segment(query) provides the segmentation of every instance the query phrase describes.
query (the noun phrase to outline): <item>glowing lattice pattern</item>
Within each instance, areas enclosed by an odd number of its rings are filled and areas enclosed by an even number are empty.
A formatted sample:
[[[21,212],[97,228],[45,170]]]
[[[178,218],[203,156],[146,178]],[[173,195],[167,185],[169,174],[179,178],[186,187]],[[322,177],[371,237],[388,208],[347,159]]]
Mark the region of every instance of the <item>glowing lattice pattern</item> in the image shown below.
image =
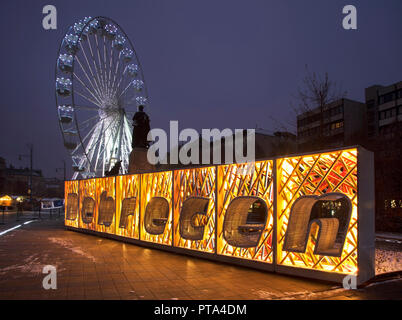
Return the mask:
[[[68,194],[70,193],[74,193],[78,195],[78,189],[79,185],[78,181],[74,180],[76,181],[66,181],[65,184],[65,200],[66,198],[65,205],[65,216],[67,219],[68,198]],[[65,219],[65,225],[68,226],[77,228],[79,225],[80,214],[79,211],[79,203],[78,205],[78,213],[75,220],[71,220]]]
[[[252,260],[268,267],[271,263],[276,271],[289,273],[291,266],[295,274],[301,274],[296,269],[307,269],[326,272],[318,277],[330,277],[329,272],[339,280],[345,274],[357,274],[358,266],[361,273],[371,269],[370,260],[366,265],[363,254],[358,257],[358,232],[369,232],[372,225],[370,219],[373,194],[360,188],[360,203],[368,203],[358,219],[358,148],[280,158],[247,164],[236,164],[158,172],[74,181],[67,181],[65,185],[65,198],[70,194],[72,201],[78,197],[79,211],[75,220],[65,220],[66,226],[97,231],[167,246],[177,247],[177,251],[193,250],[212,257],[211,253],[244,260]],[[360,156],[360,184],[370,181],[366,176],[371,159],[366,160],[363,150]],[[320,238],[321,254],[314,254],[319,228],[323,231]],[[99,220],[99,210],[101,201],[105,205],[101,211],[102,216]],[[286,235],[287,239],[288,251],[283,250]],[[292,227],[288,227],[290,214]],[[121,220],[122,208],[125,214]],[[320,274],[314,272],[310,277]],[[366,242],[370,246],[370,238]]]
[[[215,252],[215,189],[216,171],[215,167],[206,167],[208,168],[203,168],[174,171],[174,245],[180,247],[208,252]],[[182,238],[179,231],[179,223],[180,213],[183,203],[188,197],[201,197],[210,198],[208,208],[206,212],[205,221],[204,237],[203,240],[191,240]],[[201,220],[200,216],[197,216],[196,224],[201,224]]]
[[[96,202],[96,180],[98,179],[90,179],[86,180],[80,180],[79,183],[79,206],[80,210],[79,219],[79,227],[84,229],[93,230],[95,231],[97,228],[97,209],[98,205]],[[89,224],[83,222],[82,217],[83,201],[85,197],[90,197],[94,199],[95,201],[95,208],[93,216],[91,223],[87,223]]]
[[[128,175],[126,176],[120,176],[116,177],[116,234],[121,236],[138,239],[139,237],[139,218],[140,206],[139,201],[140,175]],[[135,209],[133,214],[128,216],[128,220],[126,228],[120,228],[119,224],[121,216],[121,212],[123,199],[131,198],[136,197],[135,205]]]
[[[357,217],[357,149],[351,149],[326,153],[277,159],[277,264],[318,270],[349,274],[354,274],[357,270],[357,236],[358,232]],[[291,207],[295,200],[302,195],[320,195],[331,192],[340,192],[346,195],[351,201],[353,206],[352,213],[341,257],[313,255],[317,232],[317,228],[313,229],[310,235],[305,253],[298,253],[282,251],[287,226]]]
[[[217,197],[217,232],[218,236],[217,243],[218,253],[229,256],[272,263],[273,259],[273,244],[272,244],[273,230],[273,161],[269,160],[258,162],[254,164],[237,164],[221,166],[218,167],[217,187],[218,188]],[[231,200],[239,196],[258,196],[266,202],[268,210],[267,222],[257,247],[253,248],[239,248],[230,246],[223,237],[223,223],[226,210]]]
[[[96,218],[97,216],[96,225],[96,231],[108,233],[115,234],[116,219],[115,210],[115,206],[114,204],[113,223],[109,226],[98,224],[99,210],[101,194],[105,191],[107,192],[107,197],[112,197],[114,202],[116,197],[115,192],[115,177],[106,177],[104,178],[100,178],[96,179],[96,196],[95,200],[96,204]]]
[[[168,171],[164,172],[158,172],[141,175],[141,224],[140,239],[146,241],[168,245],[172,245],[172,175],[173,177],[172,171]],[[144,216],[147,204],[148,204],[152,197],[164,197],[169,203],[169,215],[165,226],[164,233],[159,235],[153,235],[146,232],[144,225]]]

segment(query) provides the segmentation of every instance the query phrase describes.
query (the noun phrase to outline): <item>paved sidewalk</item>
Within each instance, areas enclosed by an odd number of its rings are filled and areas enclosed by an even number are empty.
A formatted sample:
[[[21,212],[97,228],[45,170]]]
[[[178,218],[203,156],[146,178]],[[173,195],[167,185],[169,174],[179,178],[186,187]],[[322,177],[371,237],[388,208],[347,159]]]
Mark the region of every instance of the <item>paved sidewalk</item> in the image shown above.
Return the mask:
[[[344,290],[333,284],[317,281],[280,275],[179,255],[70,231],[64,229],[62,217],[49,220],[38,220],[0,236],[0,299],[383,299],[402,299],[402,281],[394,281],[372,286],[362,290]],[[53,265],[57,267],[57,290],[43,290],[42,283],[43,277],[42,270],[45,265]]]

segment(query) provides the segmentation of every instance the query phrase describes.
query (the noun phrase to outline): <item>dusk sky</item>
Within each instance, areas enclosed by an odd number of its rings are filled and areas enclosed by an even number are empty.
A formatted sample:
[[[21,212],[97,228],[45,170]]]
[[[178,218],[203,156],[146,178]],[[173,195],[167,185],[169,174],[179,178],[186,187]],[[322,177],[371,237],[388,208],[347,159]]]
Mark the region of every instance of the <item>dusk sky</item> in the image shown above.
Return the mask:
[[[6,0],[2,2],[1,19],[2,40],[0,81],[1,89],[0,157],[17,167],[29,165],[29,159],[18,160],[18,154],[28,154],[27,143],[34,143],[34,167],[43,170],[45,176],[62,178],[62,173],[56,173],[55,168],[61,167],[64,159],[71,168],[70,156],[63,145],[57,115],[54,71],[59,43],[70,25],[85,16],[107,16],[119,23],[133,43],[142,65],[149,93],[151,126],[167,129],[170,120],[178,120],[180,128],[220,128],[255,128],[276,129],[271,117],[284,121],[294,116],[289,105],[305,74],[305,64],[311,70],[321,74],[327,71],[331,79],[340,83],[350,99],[364,101],[364,88],[376,84],[386,85],[402,80],[402,0],[366,0],[362,1],[314,0],[246,0],[114,0],[48,1]],[[44,30],[42,26],[42,7],[48,4],[56,5],[58,16],[57,30]],[[357,30],[343,30],[342,25],[342,9],[347,3],[357,7]]]

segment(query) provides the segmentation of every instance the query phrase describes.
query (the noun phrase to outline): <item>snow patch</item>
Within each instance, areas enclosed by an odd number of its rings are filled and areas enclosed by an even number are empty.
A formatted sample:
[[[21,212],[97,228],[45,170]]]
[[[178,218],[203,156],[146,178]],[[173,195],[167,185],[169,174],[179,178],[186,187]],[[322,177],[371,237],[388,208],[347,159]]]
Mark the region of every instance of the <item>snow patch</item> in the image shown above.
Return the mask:
[[[385,273],[398,271],[402,270],[402,252],[400,251],[394,251],[382,249],[376,249],[375,254],[375,263],[376,261],[375,273],[376,275]]]
[[[74,246],[72,241],[60,238],[57,238],[51,237],[47,239],[51,242],[59,245],[66,249],[67,249],[75,253],[83,256],[93,261],[93,262],[97,262],[96,261],[95,257],[85,252],[79,247]]]

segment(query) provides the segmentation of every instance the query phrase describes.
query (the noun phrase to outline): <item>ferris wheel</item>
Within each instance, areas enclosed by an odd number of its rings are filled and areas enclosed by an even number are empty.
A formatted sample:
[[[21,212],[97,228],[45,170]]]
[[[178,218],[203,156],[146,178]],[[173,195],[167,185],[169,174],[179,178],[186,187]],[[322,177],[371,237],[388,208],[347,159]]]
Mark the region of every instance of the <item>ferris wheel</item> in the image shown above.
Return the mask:
[[[106,171],[110,170],[117,161],[121,160],[122,173],[127,173],[132,137],[131,120],[137,106],[142,105],[147,106],[148,96],[142,69],[138,57],[130,40],[120,26],[110,18],[102,17],[87,17],[70,27],[60,44],[55,72],[56,88],[56,102],[58,110],[58,119],[65,147],[71,155],[73,166],[73,179],[104,176]]]

